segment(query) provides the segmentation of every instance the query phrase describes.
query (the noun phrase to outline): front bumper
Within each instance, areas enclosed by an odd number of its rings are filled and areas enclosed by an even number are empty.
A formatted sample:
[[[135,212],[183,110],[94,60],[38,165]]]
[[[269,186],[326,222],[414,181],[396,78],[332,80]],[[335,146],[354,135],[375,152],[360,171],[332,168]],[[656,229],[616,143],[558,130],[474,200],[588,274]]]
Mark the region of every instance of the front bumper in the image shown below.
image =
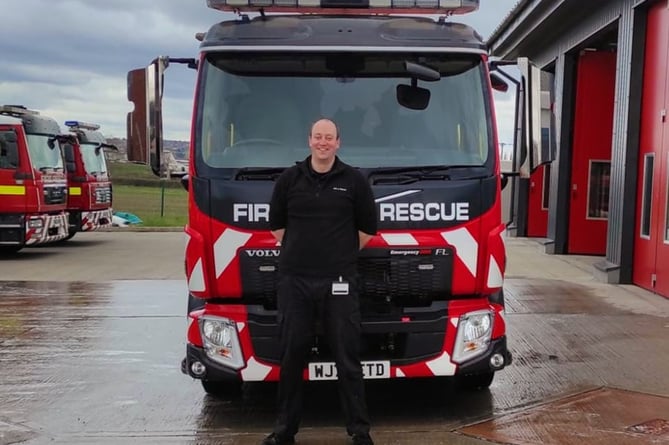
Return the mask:
[[[107,228],[112,226],[112,208],[100,210],[82,211],[80,217],[79,230],[84,232],[89,231],[94,231],[103,228]]]
[[[35,245],[56,242],[65,239],[68,235],[68,217],[66,212],[55,214],[48,214],[28,215],[25,219],[25,228],[26,232],[25,245]]]
[[[499,371],[512,363],[512,354],[507,348],[506,336],[491,340],[488,350],[482,355],[460,365],[451,364],[445,367],[443,361],[450,357],[448,353],[444,353],[440,356],[403,366],[391,361],[391,367],[390,378],[454,376],[482,374]],[[279,365],[270,363],[260,363],[253,358],[246,360],[246,370],[236,371],[210,359],[202,348],[189,343],[187,347],[186,356],[183,360],[181,366],[182,372],[194,378],[215,381],[251,380],[258,381],[277,381],[279,374]],[[197,362],[203,365],[204,372],[197,374],[193,372],[192,365]],[[496,361],[497,365],[493,365],[493,356],[502,357],[502,362]],[[433,366],[439,361],[440,366]],[[251,365],[256,369],[250,370]]]

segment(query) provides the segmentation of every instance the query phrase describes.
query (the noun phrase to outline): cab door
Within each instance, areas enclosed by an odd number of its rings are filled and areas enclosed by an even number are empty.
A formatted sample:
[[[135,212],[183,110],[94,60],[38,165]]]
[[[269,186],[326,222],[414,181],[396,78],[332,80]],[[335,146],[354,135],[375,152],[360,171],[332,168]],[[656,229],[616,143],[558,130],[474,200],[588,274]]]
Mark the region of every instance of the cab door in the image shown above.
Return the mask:
[[[16,132],[10,127],[0,125],[0,211],[7,213],[17,212],[22,213],[25,209],[25,186],[16,179],[16,175],[19,167],[19,151]]]
[[[568,249],[570,254],[581,254],[604,255],[606,251],[606,243],[608,224],[608,210],[614,101],[617,53],[611,51],[582,51],[578,61],[572,149],[572,165]]]
[[[648,17],[643,82],[637,194],[637,201],[634,251],[633,282],[637,285],[665,296],[669,297],[669,145],[669,133],[666,129],[666,114],[669,107],[669,77],[666,72],[669,67],[669,13],[666,2],[658,2],[650,8]]]

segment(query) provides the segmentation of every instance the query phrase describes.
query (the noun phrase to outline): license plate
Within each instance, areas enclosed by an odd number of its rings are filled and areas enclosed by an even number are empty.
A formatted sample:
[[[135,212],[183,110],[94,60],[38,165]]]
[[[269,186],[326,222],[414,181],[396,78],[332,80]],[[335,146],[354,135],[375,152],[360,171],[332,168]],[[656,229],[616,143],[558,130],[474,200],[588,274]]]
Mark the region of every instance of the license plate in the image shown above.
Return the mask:
[[[308,364],[308,376],[309,380],[337,380],[337,369],[334,362],[317,362]],[[361,364],[364,379],[385,379],[390,378],[390,361],[363,361]]]

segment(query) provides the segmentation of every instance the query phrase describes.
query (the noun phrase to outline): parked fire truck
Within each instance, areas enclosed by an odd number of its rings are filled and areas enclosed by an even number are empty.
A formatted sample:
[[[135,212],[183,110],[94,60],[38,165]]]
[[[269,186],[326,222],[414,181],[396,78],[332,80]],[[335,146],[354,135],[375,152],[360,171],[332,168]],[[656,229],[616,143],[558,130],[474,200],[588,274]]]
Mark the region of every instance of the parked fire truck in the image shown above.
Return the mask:
[[[70,136],[62,139],[62,145],[68,184],[68,196],[67,207],[69,218],[68,239],[73,237],[78,231],[94,231],[104,227],[111,227],[112,221],[112,186],[105,158],[104,149],[116,149],[114,145],[107,144],[99,125],[74,120],[65,122],[65,126],[69,128]]]
[[[66,210],[67,193],[65,173],[57,136],[60,132],[59,126],[55,120],[18,105],[0,105],[0,253],[16,252],[26,246],[58,241],[67,237],[67,217]]]
[[[198,72],[191,132],[189,176],[184,182],[190,194],[185,264],[189,293],[186,357],[181,367],[210,393],[221,394],[237,389],[243,381],[278,381],[280,361],[276,317],[276,283],[281,249],[268,229],[269,203],[275,180],[283,170],[308,156],[307,138],[312,122],[324,116],[334,120],[341,131],[340,159],[358,168],[368,179],[375,195],[379,231],[361,252],[358,263],[363,333],[362,364],[365,377],[386,379],[458,375],[463,385],[478,388],[490,386],[495,373],[511,363],[504,314],[503,279],[506,262],[500,196],[502,185],[492,90],[518,86],[518,155],[515,171],[524,175],[541,162],[538,113],[539,73],[526,59],[521,60],[519,80],[500,69],[504,61],[491,62],[479,35],[467,25],[451,22],[450,16],[477,10],[479,0],[438,0],[391,2],[387,0],[208,0],[210,8],[238,12],[238,18],[213,25],[201,39],[199,60],[158,57],[150,66],[128,73],[128,96],[135,108],[128,116],[129,158],[150,163],[155,173],[160,172],[163,72],[170,63],[186,63]],[[303,378],[318,381],[337,377],[328,345],[317,335]],[[290,15],[267,15],[271,12],[299,13]],[[425,15],[397,17],[395,13]]]

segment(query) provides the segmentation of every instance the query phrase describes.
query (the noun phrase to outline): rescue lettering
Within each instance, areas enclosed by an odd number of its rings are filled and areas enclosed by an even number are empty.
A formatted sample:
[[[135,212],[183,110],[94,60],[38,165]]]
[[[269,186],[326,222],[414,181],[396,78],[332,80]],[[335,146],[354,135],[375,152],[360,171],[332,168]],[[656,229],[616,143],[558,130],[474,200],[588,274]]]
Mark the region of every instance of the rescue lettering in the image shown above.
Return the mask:
[[[419,203],[379,203],[380,213],[379,211],[380,221],[469,221],[469,202],[457,202],[449,204],[432,202],[430,203]]]
[[[235,203],[233,206],[233,221],[238,222],[242,220],[250,222],[260,222],[262,221],[269,222],[269,211],[270,207],[269,204],[255,203]]]

